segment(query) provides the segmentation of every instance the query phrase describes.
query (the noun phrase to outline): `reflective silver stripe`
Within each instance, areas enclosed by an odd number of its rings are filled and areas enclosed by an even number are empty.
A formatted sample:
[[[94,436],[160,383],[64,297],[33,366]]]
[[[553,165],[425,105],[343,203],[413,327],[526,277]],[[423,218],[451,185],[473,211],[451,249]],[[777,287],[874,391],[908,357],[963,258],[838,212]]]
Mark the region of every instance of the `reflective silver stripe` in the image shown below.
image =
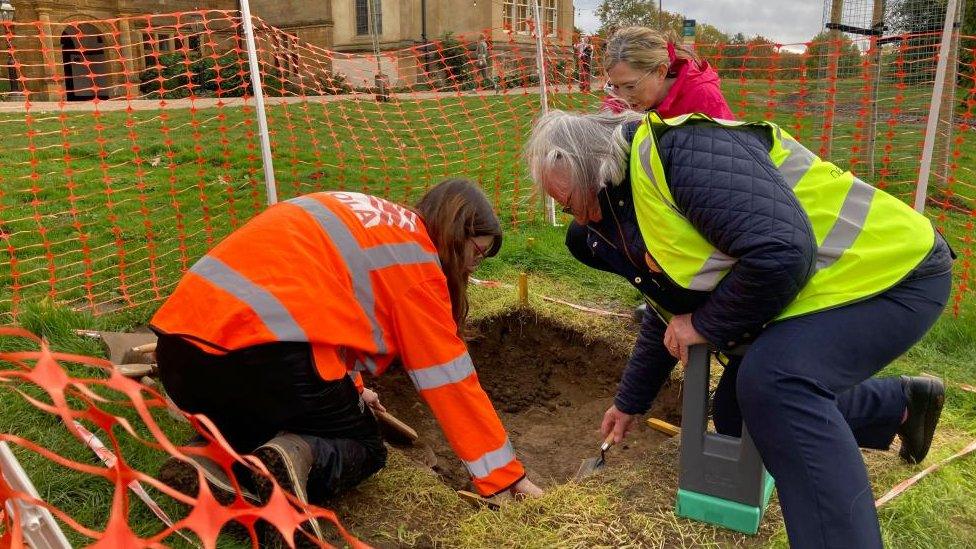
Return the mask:
[[[439,259],[436,253],[432,253],[425,250],[418,244],[414,242],[407,243],[385,244],[365,249],[365,253],[368,258],[369,265],[372,270],[380,269],[394,265],[418,264],[423,263],[436,263],[439,267]]]
[[[715,288],[720,280],[727,272],[736,263],[735,259],[715,249],[706,260],[700,270],[692,279],[688,288],[692,290],[701,291],[709,291]]]
[[[801,179],[810,169],[816,160],[816,156],[812,152],[796,141],[791,139],[782,139],[780,131],[780,141],[785,149],[790,152],[789,156],[783,162],[778,169],[780,173],[790,188],[794,189]]]
[[[370,265],[367,257],[353,235],[341,220],[329,209],[314,199],[307,197],[299,197],[286,201],[302,208],[317,221],[336,246],[346,265],[349,270],[356,298],[370,322],[372,327],[373,339],[379,354],[385,354],[387,350],[382,331],[375,314],[375,297],[369,275]]]
[[[876,189],[872,186],[855,177],[835,222],[828,232],[817,253],[817,270],[831,266],[852,246],[863,229]]]
[[[371,374],[376,375],[377,371],[377,366],[374,360],[370,356],[366,356],[355,361],[354,368],[357,372],[366,371],[370,372]]]
[[[654,175],[650,162],[650,155],[652,138],[650,135],[643,140],[638,149],[640,161],[645,173],[650,180],[654,189],[665,204],[667,204],[673,210],[683,216],[674,204],[664,196]]]
[[[304,331],[280,301],[272,294],[254,283],[218,259],[211,256],[204,256],[189,270],[246,303],[250,306],[252,310],[279,341],[308,341]]]
[[[348,377],[355,383],[359,383],[362,377],[361,373],[357,371],[351,371],[347,372]]]
[[[470,355],[466,352],[447,363],[441,365],[415,370],[409,370],[408,374],[418,391],[432,389],[463,380],[475,372]]]
[[[495,450],[486,453],[476,460],[464,462],[472,477],[479,479],[488,477],[495,470],[505,466],[515,458],[515,453],[510,441],[507,437],[502,446]]]

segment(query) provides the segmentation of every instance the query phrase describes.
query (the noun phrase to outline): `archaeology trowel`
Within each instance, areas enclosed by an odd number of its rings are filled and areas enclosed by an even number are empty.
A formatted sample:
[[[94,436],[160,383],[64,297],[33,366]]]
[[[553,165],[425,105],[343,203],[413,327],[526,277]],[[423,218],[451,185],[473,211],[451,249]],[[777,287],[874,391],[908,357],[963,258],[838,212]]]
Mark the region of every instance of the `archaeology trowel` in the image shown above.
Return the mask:
[[[579,480],[601,469],[605,464],[605,452],[614,444],[612,431],[604,440],[600,447],[600,457],[587,458],[583,460],[574,478]]]

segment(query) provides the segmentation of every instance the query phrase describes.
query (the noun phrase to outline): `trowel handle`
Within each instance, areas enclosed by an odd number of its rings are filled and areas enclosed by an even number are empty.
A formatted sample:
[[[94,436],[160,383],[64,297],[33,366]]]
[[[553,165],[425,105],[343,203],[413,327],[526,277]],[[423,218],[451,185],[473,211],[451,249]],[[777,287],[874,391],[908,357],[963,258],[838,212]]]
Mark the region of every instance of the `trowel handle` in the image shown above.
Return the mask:
[[[601,446],[601,451],[605,451],[609,449],[614,443],[614,435],[612,431],[604,440]]]

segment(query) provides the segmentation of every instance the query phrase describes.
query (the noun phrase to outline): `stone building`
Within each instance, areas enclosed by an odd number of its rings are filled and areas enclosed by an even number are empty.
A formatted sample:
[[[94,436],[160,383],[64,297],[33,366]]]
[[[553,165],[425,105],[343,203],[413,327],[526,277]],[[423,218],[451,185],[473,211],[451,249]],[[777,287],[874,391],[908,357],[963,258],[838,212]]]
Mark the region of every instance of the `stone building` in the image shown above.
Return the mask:
[[[332,0],[332,49],[337,52],[356,53],[370,52],[373,48],[372,26],[376,25],[378,48],[383,51],[399,51],[397,56],[384,56],[382,70],[399,78],[399,84],[414,84],[422,71],[409,48],[415,49],[430,40],[437,40],[449,33],[473,47],[481,33],[486,31],[495,51],[492,57],[494,64],[505,63],[513,44],[533,56],[532,45],[535,41],[528,20],[533,18],[532,0],[374,0],[372,4],[367,0]],[[541,15],[551,42],[568,47],[572,44],[574,13],[572,0],[539,0]],[[337,71],[349,74],[372,75],[376,69],[369,69],[367,60],[337,56],[334,61]]]
[[[49,0],[4,0],[15,7],[14,22],[7,26],[0,43],[0,92],[28,92],[33,101],[82,100],[138,95],[139,74],[163,54],[179,51],[203,54],[220,53],[240,47],[238,0],[74,0],[68,3]],[[423,70],[415,51],[429,40],[437,40],[449,32],[472,46],[486,29],[499,55],[493,55],[494,63],[505,63],[505,50],[522,43],[530,53],[534,38],[526,21],[532,17],[532,0],[371,0],[250,0],[251,12],[284,33],[258,35],[266,50],[266,57],[289,78],[296,65],[294,42],[302,42],[320,50],[330,69],[371,80],[376,71],[375,60],[365,55],[374,49],[371,28],[375,23],[378,47],[384,51],[381,70],[393,76],[394,84],[414,84]],[[539,0],[550,40],[568,47],[574,23],[572,0]],[[351,81],[354,86],[371,83]],[[338,52],[334,57],[323,50]]]
[[[210,47],[225,50],[232,47],[236,40],[233,15],[210,10],[237,10],[237,0],[74,0],[70,2],[43,0],[7,0],[15,9],[14,21],[7,28],[0,46],[0,62],[6,66],[5,88],[15,92],[29,92],[31,100],[85,100],[123,96],[137,86],[139,74],[152,60],[152,56],[183,49],[200,50]],[[175,13],[180,16],[153,16]]]

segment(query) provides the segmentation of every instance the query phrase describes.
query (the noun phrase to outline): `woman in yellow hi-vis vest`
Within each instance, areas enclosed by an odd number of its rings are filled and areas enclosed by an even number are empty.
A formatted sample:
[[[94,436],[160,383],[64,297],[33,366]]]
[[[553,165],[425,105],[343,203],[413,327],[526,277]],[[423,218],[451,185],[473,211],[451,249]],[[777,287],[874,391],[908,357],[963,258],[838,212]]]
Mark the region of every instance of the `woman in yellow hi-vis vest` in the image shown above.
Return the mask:
[[[539,495],[542,491],[529,480],[489,399],[481,387],[460,331],[468,312],[467,280],[484,258],[495,255],[501,246],[501,227],[489,201],[475,182],[453,178],[431,188],[412,209],[356,192],[322,192],[297,197],[272,206],[227,237],[192,266],[150,322],[158,336],[157,358],[164,386],[182,410],[207,415],[237,452],[255,454],[286,489],[305,501],[323,501],[351,488],[384,466],[387,454],[370,407],[383,411],[376,394],[362,387],[359,374],[383,375],[397,358],[439,423],[449,443],[469,471],[475,489],[486,497],[509,489],[513,494]],[[184,491],[195,492],[198,478],[191,464],[173,459],[160,471],[161,480]],[[197,461],[217,497],[233,499],[232,485],[220,467],[201,456]],[[271,484],[256,477],[257,498],[269,498]]]
[[[575,219],[567,234],[567,245],[575,257],[589,266],[624,276],[644,294],[656,314],[645,314],[634,351],[624,371],[615,401],[603,418],[603,431],[621,441],[637,415],[646,411],[688,346],[704,342],[721,351],[751,344],[743,357],[730,359],[714,395],[713,418],[718,432],[738,436],[745,422],[766,466],[775,479],[790,541],[794,547],[881,547],[881,537],[868,478],[858,447],[887,449],[897,434],[901,439],[901,457],[914,464],[925,457],[943,406],[944,388],[940,380],[923,377],[871,377],[918,341],[940,315],[950,292],[952,251],[930,223],[908,206],[812,153],[775,124],[719,122],[697,113],[663,121],[656,113],[580,114],[552,111],[537,120],[525,152],[534,180]]]

